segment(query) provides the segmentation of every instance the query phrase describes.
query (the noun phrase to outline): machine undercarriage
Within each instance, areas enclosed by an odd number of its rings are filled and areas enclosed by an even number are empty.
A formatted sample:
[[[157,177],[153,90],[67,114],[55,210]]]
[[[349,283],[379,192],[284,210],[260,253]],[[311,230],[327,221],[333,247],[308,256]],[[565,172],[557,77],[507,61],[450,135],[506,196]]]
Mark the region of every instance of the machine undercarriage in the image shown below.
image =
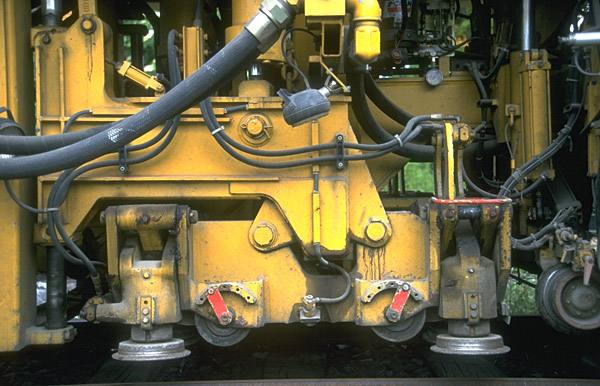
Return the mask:
[[[4,46],[0,46],[0,62],[6,66],[0,125],[0,175],[6,186],[2,199],[5,258],[0,309],[6,328],[0,335],[0,349],[13,352],[29,344],[62,344],[76,337],[68,319],[76,315],[93,323],[119,323],[131,326],[131,339],[120,343],[116,360],[176,359],[190,354],[177,334],[179,327],[195,326],[199,335],[214,346],[231,346],[243,340],[250,331],[270,323],[355,323],[394,343],[416,337],[427,322],[447,321],[448,333],[438,335],[433,351],[450,354],[497,354],[509,351],[500,336],[490,332],[490,321],[511,315],[504,301],[512,266],[539,274],[535,298],[540,315],[559,332],[578,333],[600,328],[600,278],[598,270],[596,201],[598,196],[600,88],[597,84],[600,1],[558,1],[328,0],[44,1],[36,2],[2,1]],[[431,191],[407,190],[407,171],[415,166],[430,170]],[[46,272],[49,296],[43,311],[35,306],[35,273]],[[76,291],[66,294],[66,276],[78,280]]]

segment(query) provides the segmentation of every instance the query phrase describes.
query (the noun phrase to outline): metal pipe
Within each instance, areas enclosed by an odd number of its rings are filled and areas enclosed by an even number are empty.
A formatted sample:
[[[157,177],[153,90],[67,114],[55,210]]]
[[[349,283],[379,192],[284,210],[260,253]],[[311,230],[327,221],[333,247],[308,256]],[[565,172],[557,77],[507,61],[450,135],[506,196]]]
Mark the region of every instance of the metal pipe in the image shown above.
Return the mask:
[[[534,6],[532,0],[523,0],[522,3],[521,26],[521,39],[520,46],[521,50],[531,50],[533,47],[535,30],[534,26],[535,22],[534,15]]]
[[[55,247],[47,247],[47,279],[46,324],[46,329],[59,329],[67,327],[66,299],[66,278],[64,266],[64,260]]]
[[[43,25],[51,27],[61,26],[62,22],[62,9],[63,7],[62,0],[42,0],[42,11]]]
[[[600,32],[581,32],[579,33],[573,33],[566,37],[559,37],[559,42],[570,45],[577,46],[587,46],[596,45],[600,44]]]

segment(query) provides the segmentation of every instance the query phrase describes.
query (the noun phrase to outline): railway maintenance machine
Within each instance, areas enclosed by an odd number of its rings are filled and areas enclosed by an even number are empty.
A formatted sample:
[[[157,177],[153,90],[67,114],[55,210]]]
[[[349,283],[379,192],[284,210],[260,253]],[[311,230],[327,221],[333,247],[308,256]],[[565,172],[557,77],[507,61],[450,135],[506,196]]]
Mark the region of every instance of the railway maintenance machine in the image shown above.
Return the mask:
[[[490,328],[491,320],[510,316],[504,297],[512,268],[537,274],[536,302],[539,313],[554,328],[568,334],[600,328],[600,280],[597,249],[600,151],[600,1],[402,0],[0,0],[0,18],[0,213],[2,256],[0,290],[0,351],[16,351],[28,345],[62,344],[75,339],[74,316],[92,323],[117,323],[130,326],[130,339],[120,343],[114,357],[121,360],[159,360],[188,356],[182,333],[190,328],[211,344],[230,347],[268,323],[353,323],[373,330],[382,339],[399,343],[415,337],[428,322],[446,322],[431,350],[449,354],[499,354],[510,350]],[[36,283],[46,283],[46,300],[36,304]],[[67,277],[76,287],[66,291]]]

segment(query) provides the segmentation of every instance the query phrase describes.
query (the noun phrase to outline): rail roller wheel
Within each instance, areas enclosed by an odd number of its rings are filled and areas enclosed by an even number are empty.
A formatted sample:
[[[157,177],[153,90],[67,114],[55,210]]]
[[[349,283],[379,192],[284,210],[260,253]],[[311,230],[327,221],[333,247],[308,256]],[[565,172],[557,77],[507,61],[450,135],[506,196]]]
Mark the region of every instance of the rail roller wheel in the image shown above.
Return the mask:
[[[559,264],[546,270],[539,276],[536,291],[536,304],[541,316],[547,323],[558,331],[565,333],[575,333],[579,331],[592,330],[600,327],[600,276],[597,272],[593,272],[590,278],[589,285],[584,285],[582,272],[575,272],[567,265]]]
[[[242,341],[249,334],[249,329],[245,328],[237,328],[226,326],[221,326],[199,315],[195,315],[195,322],[197,330],[202,338],[209,343],[215,346],[224,347],[228,347],[236,344]]]
[[[387,326],[380,326],[372,327],[373,332],[382,339],[392,342],[400,343],[408,340],[416,336],[420,332],[424,325],[426,317],[426,312],[423,310],[407,319]]]

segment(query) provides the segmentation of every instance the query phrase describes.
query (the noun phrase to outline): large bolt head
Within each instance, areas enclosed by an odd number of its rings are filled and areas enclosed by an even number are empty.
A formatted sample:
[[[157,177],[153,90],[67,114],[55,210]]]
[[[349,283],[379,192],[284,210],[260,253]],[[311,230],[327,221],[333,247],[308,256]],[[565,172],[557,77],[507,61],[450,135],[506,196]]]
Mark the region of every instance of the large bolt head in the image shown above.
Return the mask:
[[[387,310],[386,315],[387,319],[393,322],[395,322],[399,320],[400,318],[400,313],[396,310],[390,308],[390,309]]]
[[[275,231],[271,225],[263,223],[258,225],[254,231],[252,236],[256,244],[260,247],[267,247],[271,245],[275,240],[276,236]]]
[[[245,128],[249,135],[253,137],[258,137],[263,134],[264,128],[264,122],[258,118],[253,118],[248,121],[246,128]]]
[[[379,220],[373,220],[366,228],[365,232],[368,239],[374,242],[380,242],[386,238],[387,232],[387,228],[385,224]]]

